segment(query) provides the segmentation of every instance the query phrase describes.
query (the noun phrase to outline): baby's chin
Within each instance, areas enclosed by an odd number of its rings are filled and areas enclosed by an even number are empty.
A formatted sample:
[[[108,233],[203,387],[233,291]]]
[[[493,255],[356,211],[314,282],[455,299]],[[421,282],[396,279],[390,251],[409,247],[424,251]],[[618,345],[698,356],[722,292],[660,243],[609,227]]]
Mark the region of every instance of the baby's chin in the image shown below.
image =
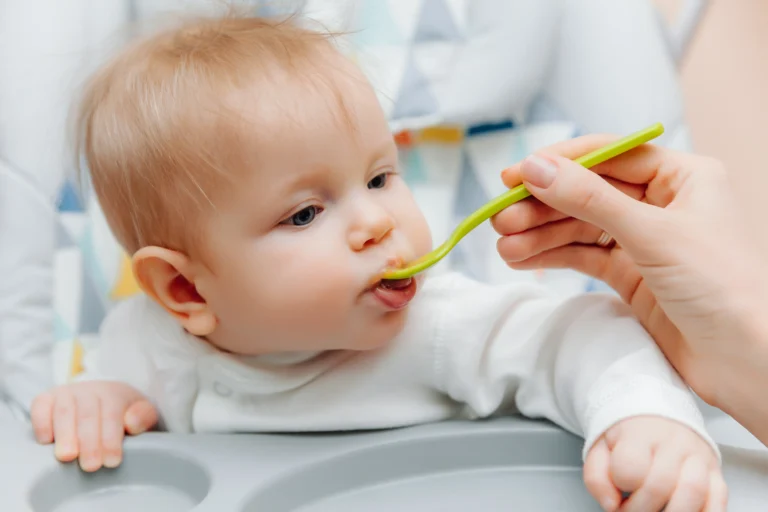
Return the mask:
[[[389,311],[380,316],[363,329],[350,344],[350,350],[358,350],[362,351],[375,350],[383,348],[390,344],[404,329],[408,313],[408,307],[395,311]]]

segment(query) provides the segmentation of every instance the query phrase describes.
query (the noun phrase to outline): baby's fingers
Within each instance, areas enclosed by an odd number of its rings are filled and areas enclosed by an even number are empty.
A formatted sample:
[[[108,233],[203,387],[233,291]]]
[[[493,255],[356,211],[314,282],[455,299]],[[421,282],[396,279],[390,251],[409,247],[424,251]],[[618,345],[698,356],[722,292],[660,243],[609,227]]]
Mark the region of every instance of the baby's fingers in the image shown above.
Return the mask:
[[[684,462],[677,480],[677,484],[673,494],[666,507],[664,512],[701,512],[704,508],[709,494],[710,476],[710,472],[706,461],[696,457],[689,457]]]
[[[608,512],[612,512],[617,509],[621,501],[621,493],[616,488],[613,483],[610,476],[610,451],[604,439],[600,439],[593,447],[586,458],[583,470],[584,480],[587,489],[604,510]]]
[[[45,393],[35,398],[32,404],[30,412],[31,419],[34,432],[37,441],[42,444],[48,444],[54,441],[53,419],[54,399],[53,395],[49,393]]]
[[[79,446],[79,462],[82,469],[87,472],[92,472],[98,470],[102,464],[101,431],[101,403],[97,394],[87,393],[82,393],[77,396],[77,431]]]
[[[710,472],[710,481],[709,494],[705,508],[704,507],[705,512],[726,512],[728,500],[728,492],[726,484],[722,474],[719,468]]]
[[[158,422],[158,416],[155,407],[147,400],[142,399],[133,403],[126,411],[124,417],[124,423],[126,432],[132,435],[136,435],[145,432],[153,427]]]
[[[611,478],[615,486],[622,492],[633,493],[642,487],[651,468],[652,462],[652,454],[651,447],[644,443],[633,442],[621,436],[612,449],[610,466]]]
[[[77,458],[79,450],[77,432],[77,404],[74,396],[69,390],[63,390],[56,393],[53,409],[53,425],[55,444],[55,455],[57,459],[63,462],[68,462]]]
[[[124,404],[121,402],[116,402],[108,399],[102,398],[101,425],[101,437],[103,457],[103,464],[105,467],[112,468],[118,467],[122,460],[122,445],[125,433],[124,418]]]
[[[641,486],[633,492],[622,508],[622,512],[654,512],[664,510],[665,505],[673,494],[681,472],[682,456],[675,451],[665,450],[657,452],[643,481]],[[625,464],[632,464],[631,460],[625,460]]]

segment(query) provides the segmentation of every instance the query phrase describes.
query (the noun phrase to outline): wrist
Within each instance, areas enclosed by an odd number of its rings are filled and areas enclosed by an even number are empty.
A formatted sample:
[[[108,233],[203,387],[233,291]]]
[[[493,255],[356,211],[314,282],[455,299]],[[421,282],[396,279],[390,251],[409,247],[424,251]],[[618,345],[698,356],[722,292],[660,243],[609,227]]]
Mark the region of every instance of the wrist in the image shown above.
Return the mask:
[[[760,385],[768,382],[768,302],[764,302],[761,308],[757,308],[743,319],[742,324],[744,328],[742,334],[743,342],[737,346],[743,346],[745,351],[742,358],[746,366],[746,376],[738,378],[743,387],[757,391],[762,387],[764,393],[766,387]],[[750,381],[749,376],[759,379]]]
[[[585,442],[582,456],[586,457],[593,444],[608,430],[613,426],[628,419],[640,417],[651,417],[664,418],[684,425],[698,434],[719,454],[716,444],[707,433],[701,413],[690,391],[681,383],[671,382],[665,378],[660,378],[653,375],[635,374],[608,381],[598,381],[589,392],[588,406],[581,415],[581,425]]]
[[[768,380],[768,287],[756,287],[749,300],[745,302],[740,310],[731,340],[734,351],[743,351],[738,357],[746,366],[747,375],[755,374],[764,376],[763,378]],[[745,377],[738,380],[746,385],[750,384]]]
[[[729,354],[713,364],[718,364],[717,371],[713,371],[714,385],[718,388],[714,405],[724,411],[750,430],[764,443],[768,442],[768,403],[765,399],[765,389],[768,389],[768,294],[766,289],[761,289],[759,295],[748,307],[744,307],[734,318],[731,335],[721,341]]]

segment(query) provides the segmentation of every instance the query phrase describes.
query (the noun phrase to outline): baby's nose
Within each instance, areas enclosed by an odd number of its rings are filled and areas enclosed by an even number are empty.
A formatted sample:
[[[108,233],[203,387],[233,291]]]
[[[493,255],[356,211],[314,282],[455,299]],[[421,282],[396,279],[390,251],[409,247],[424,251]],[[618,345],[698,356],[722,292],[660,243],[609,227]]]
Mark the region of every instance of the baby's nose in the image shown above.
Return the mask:
[[[359,251],[379,243],[387,237],[395,226],[392,217],[382,208],[376,207],[370,208],[365,212],[360,212],[351,229],[349,239],[350,245],[353,250]]]

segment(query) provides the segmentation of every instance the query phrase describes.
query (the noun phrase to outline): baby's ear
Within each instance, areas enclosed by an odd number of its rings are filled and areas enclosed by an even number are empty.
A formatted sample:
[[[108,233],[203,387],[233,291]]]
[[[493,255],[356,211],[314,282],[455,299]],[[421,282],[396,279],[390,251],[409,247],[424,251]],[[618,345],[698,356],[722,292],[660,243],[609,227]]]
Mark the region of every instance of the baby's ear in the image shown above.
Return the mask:
[[[203,297],[199,294],[195,285],[196,275],[190,259],[184,253],[154,246],[141,248],[132,256],[133,271],[139,285],[145,293],[155,300],[179,322],[187,331],[196,336],[207,336],[215,329],[217,322],[216,317]]]

